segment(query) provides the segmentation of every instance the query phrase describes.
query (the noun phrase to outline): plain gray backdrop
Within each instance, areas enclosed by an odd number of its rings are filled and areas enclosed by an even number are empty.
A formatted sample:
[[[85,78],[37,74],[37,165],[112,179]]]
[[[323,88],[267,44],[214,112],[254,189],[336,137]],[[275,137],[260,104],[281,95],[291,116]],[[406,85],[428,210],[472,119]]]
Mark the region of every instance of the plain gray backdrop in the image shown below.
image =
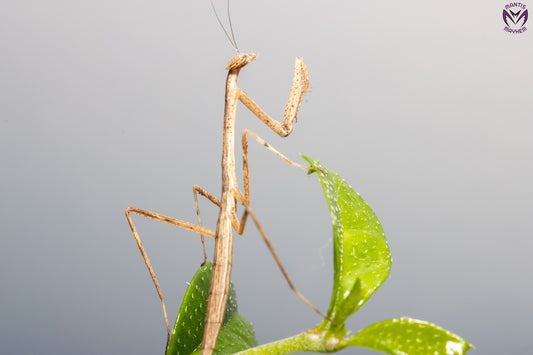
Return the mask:
[[[241,71],[240,86],[270,115],[281,119],[291,84],[295,56],[304,57],[309,69],[312,91],[305,97],[294,133],[286,139],[279,138],[241,105],[238,111],[238,133],[248,127],[293,159],[304,153],[342,175],[368,202],[382,221],[391,249],[394,264],[389,280],[346,325],[354,331],[384,319],[405,316],[431,321],[462,336],[477,347],[471,354],[524,354],[533,352],[531,340],[533,248],[532,196],[533,110],[533,33],[509,34],[503,30],[503,1],[378,1],[232,0],[232,20],[240,50],[258,52],[258,59]],[[219,196],[221,144],[225,66],[235,53],[214,17],[208,1],[71,1],[4,0],[0,6],[0,145],[1,151],[0,354],[163,354],[165,332],[160,303],[123,214],[129,204],[193,222],[196,218],[191,186],[197,184]],[[322,310],[328,309],[332,280],[332,233],[328,210],[317,177],[290,166],[253,141],[250,145],[252,204],[297,287]],[[254,323],[260,344],[312,328],[321,319],[290,291],[254,227],[250,225],[245,234],[235,240],[233,281],[236,285],[241,313]],[[198,235],[140,217],[133,217],[160,281],[173,321],[188,281],[203,260]],[[206,226],[215,226],[217,209],[204,199],[199,202]],[[344,354],[375,354],[369,350],[350,348]],[[226,19],[224,0],[215,0],[221,17]]]

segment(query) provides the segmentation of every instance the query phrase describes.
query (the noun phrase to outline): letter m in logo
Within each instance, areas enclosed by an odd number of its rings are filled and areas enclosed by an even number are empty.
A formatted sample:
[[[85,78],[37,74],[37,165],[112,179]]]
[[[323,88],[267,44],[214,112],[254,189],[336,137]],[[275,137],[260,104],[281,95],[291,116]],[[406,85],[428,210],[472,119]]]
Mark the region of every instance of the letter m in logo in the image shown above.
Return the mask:
[[[528,17],[528,11],[527,9],[523,11],[519,10],[515,12],[510,9],[509,8],[509,13],[508,11],[504,9],[503,12],[503,19],[507,26],[510,27],[508,20],[509,20],[516,26],[522,27],[526,24]],[[522,21],[524,21],[520,24],[518,24]]]

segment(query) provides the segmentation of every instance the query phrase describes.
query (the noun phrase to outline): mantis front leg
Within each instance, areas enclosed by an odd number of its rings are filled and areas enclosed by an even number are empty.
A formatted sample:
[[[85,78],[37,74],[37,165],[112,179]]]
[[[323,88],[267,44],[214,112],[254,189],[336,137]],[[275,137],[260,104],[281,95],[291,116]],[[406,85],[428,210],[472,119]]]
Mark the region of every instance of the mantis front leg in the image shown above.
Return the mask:
[[[297,120],[297,115],[305,94],[309,89],[309,76],[306,65],[303,59],[304,58],[296,57],[293,81],[285,111],[283,123],[280,122],[273,119],[264,112],[244,91],[240,90],[239,99],[247,108],[266,124],[275,132],[282,137],[290,135]]]

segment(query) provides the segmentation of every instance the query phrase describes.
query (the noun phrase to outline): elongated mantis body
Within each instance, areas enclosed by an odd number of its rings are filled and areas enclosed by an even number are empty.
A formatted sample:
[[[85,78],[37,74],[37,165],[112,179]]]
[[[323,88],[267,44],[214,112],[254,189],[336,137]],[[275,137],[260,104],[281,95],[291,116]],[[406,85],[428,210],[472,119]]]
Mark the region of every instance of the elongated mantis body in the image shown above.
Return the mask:
[[[221,328],[229,292],[231,277],[233,241],[233,228],[239,234],[243,233],[248,214],[252,218],[292,290],[307,304],[323,317],[328,318],[309,302],[293,285],[250,206],[248,151],[247,135],[249,135],[287,162],[301,168],[309,169],[290,160],[248,129],[242,132],[243,176],[243,194],[238,186],[235,168],[235,123],[238,100],[275,132],[283,137],[290,135],[296,122],[299,109],[305,94],[309,88],[309,77],[306,65],[302,58],[296,58],[293,81],[282,123],[271,118],[243,91],[237,86],[237,80],[240,70],[245,66],[256,59],[256,54],[238,54],[227,65],[228,74],[226,82],[223,136],[222,163],[222,191],[220,200],[195,184],[193,190],[198,218],[198,225],[133,207],[127,207],[125,212],[133,235],[153,281],[162,304],[167,330],[167,348],[170,335],[170,329],[164,299],[155,275],[130,215],[133,213],[174,225],[198,233],[203,237],[207,236],[215,238],[215,245],[212,280],[210,288],[201,355],[212,355]],[[198,206],[197,194],[204,196],[220,208],[215,232],[202,227]],[[240,222],[236,215],[238,201],[245,209]]]

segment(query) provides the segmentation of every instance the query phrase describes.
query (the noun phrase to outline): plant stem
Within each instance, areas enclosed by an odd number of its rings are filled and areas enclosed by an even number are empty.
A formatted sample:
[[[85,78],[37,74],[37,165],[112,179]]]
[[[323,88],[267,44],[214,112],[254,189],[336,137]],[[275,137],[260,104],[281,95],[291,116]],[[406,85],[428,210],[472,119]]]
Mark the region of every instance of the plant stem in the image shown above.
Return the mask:
[[[304,351],[309,352],[311,351],[316,352],[328,352],[332,351],[331,346],[324,338],[325,332],[319,332],[312,330],[310,330],[294,336],[266,344],[239,352],[238,355],[281,355]]]

